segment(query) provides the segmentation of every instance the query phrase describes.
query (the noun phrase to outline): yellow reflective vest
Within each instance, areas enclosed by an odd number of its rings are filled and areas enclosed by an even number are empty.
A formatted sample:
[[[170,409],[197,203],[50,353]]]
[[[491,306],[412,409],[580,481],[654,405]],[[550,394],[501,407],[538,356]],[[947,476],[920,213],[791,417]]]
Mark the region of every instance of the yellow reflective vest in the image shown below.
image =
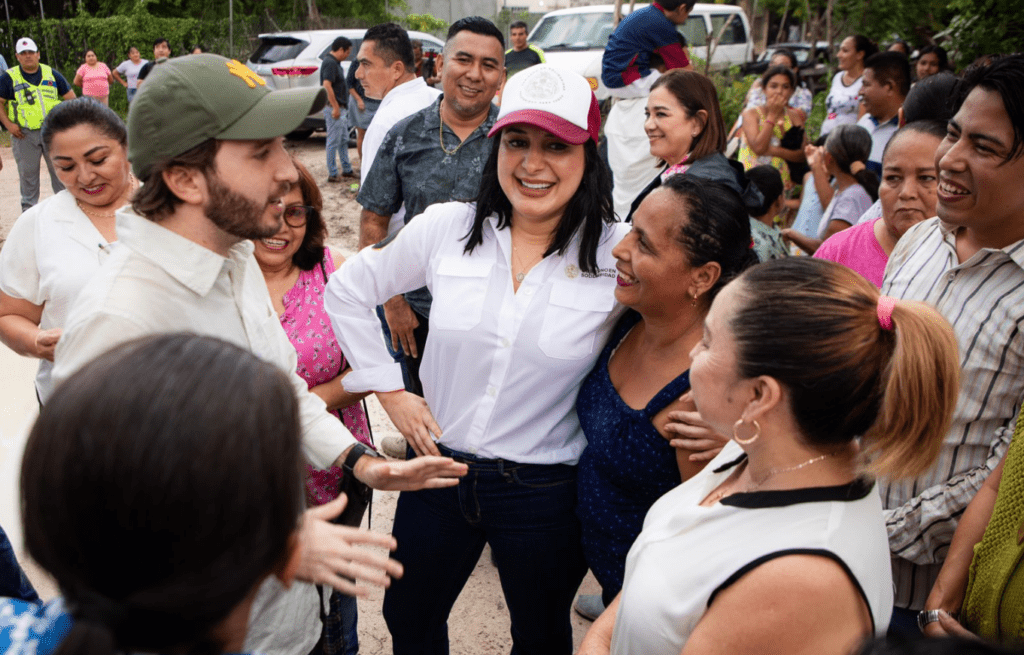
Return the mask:
[[[41,128],[46,114],[61,101],[58,91],[55,77],[51,68],[43,64],[39,64],[42,75],[39,85],[33,85],[27,82],[19,66],[11,67],[7,72],[13,80],[14,100],[7,102],[8,116],[11,121],[24,128],[36,130]]]

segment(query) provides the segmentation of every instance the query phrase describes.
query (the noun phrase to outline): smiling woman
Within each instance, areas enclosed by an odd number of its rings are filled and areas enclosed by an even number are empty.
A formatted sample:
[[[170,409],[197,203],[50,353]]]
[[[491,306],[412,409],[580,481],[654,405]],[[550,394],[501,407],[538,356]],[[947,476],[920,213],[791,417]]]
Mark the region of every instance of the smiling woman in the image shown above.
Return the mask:
[[[435,204],[383,246],[362,249],[329,281],[326,305],[343,349],[350,354],[354,371],[343,382],[350,391],[374,391],[417,456],[442,453],[468,464],[470,473],[458,487],[401,494],[393,527],[406,575],[386,592],[384,610],[396,653],[447,652],[447,616],[486,544],[491,546],[511,616],[515,652],[568,653],[572,647],[569,606],[586,570],[576,515],[576,464],[586,444],[575,409],[576,394],[623,309],[615,301],[613,248],[626,231],[613,218],[610,175],[596,149],[601,114],[587,80],[570,71],[542,64],[521,71],[506,84],[476,203]],[[382,345],[374,307],[393,295],[426,285],[432,290],[431,327],[420,369],[424,398],[402,390],[401,374]],[[484,58],[470,56],[463,45],[480,35],[461,31],[445,51],[446,101],[451,91],[466,110],[480,88],[501,77]],[[431,598],[431,611],[423,612],[423,598]]]
[[[114,211],[127,203],[136,183],[131,173],[126,151],[127,135],[125,125],[114,112],[89,97],[63,102],[50,111],[43,125],[43,142],[58,176],[66,189],[23,213],[12,228],[0,257],[0,340],[20,354],[41,359],[35,387],[41,402],[45,402],[53,388],[50,378],[54,351],[72,303],[109,253],[116,239]]]

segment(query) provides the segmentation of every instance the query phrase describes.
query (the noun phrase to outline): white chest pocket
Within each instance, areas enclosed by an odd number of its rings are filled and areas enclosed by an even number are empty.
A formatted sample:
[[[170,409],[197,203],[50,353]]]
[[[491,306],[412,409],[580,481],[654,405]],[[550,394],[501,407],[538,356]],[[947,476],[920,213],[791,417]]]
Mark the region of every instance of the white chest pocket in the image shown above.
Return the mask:
[[[592,353],[598,329],[614,306],[614,291],[610,286],[595,284],[584,284],[569,282],[554,282],[545,312],[538,345],[546,356],[557,359],[572,360],[584,358]]]
[[[490,284],[490,274],[494,264],[494,260],[482,260],[456,256],[441,258],[434,280],[432,291],[433,298],[430,315],[431,328],[454,330],[470,330],[481,322],[484,301]]]

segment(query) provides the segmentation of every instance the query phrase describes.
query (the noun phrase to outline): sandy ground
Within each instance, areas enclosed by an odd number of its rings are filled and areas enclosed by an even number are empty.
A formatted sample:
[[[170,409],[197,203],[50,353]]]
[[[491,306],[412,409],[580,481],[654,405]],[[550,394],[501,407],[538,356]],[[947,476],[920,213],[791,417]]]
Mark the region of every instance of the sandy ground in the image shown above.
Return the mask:
[[[0,522],[19,551],[22,543],[17,498],[17,478],[25,438],[37,411],[32,381],[36,362],[19,356],[0,345]],[[509,620],[496,570],[490,562],[489,549],[485,552],[450,615],[451,655],[496,655],[510,651]],[[329,243],[349,256],[357,247],[359,209],[351,183],[327,184],[323,136],[315,136],[304,142],[287,144],[288,149],[309,168],[324,194],[324,213],[330,233]],[[360,652],[364,655],[391,653],[390,638],[381,614],[383,590],[371,589],[368,597],[359,601]],[[16,168],[9,148],[0,148],[4,166],[0,174],[0,245],[20,212],[20,198]],[[375,492],[372,515],[372,530],[390,533],[397,496],[397,492]],[[375,400],[370,399],[371,423],[376,443],[385,436],[399,434]],[[46,598],[56,594],[56,588],[43,571],[25,560],[26,569],[39,590]],[[577,647],[590,624],[573,614],[574,640]],[[589,573],[581,588],[582,593],[598,593],[600,588]],[[52,195],[46,170],[43,166],[42,199]],[[358,171],[358,159],[353,148],[349,157]]]

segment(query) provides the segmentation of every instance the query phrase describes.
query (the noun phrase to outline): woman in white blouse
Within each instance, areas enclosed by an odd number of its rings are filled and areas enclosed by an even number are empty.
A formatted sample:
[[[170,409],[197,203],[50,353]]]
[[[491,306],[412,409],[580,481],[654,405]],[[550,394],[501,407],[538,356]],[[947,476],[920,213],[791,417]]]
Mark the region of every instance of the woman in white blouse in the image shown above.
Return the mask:
[[[53,389],[50,377],[55,348],[68,313],[82,288],[99,268],[116,239],[114,211],[126,203],[136,184],[127,157],[127,134],[125,126],[115,112],[91,99],[81,98],[63,102],[49,112],[42,128],[44,146],[65,189],[24,212],[15,223],[0,254],[0,340],[18,354],[42,359],[35,383],[40,402],[45,402]]]
[[[959,363],[953,329],[935,310],[924,304],[881,297],[870,282],[833,262],[801,257],[772,260],[749,269],[718,293],[705,320],[703,338],[691,353],[692,397],[702,417],[715,431],[733,434],[732,442],[700,473],[661,497],[647,513],[642,531],[628,554],[622,592],[595,623],[581,646],[579,655],[691,655],[772,653],[846,655],[865,637],[886,632],[893,602],[889,544],[880,498],[864,468],[891,479],[915,476],[932,465],[940,450],[958,395]]]
[[[347,262],[329,281],[326,303],[338,338],[354,369],[342,383],[351,392],[374,391],[417,455],[443,453],[469,465],[469,473],[457,487],[401,494],[393,527],[406,575],[389,588],[383,605],[396,653],[448,653],[446,618],[486,544],[490,544],[508,605],[515,652],[568,654],[573,649],[569,605],[586,570],[576,516],[576,463],[586,444],[574,409],[577,392],[623,310],[614,300],[615,261],[611,251],[627,230],[613,219],[610,176],[596,149],[600,119],[597,102],[586,80],[573,72],[540,64],[516,75],[505,86],[501,111],[491,133],[495,144],[483,171],[478,202],[435,204],[403,228],[389,245],[365,249]],[[425,285],[432,291],[431,330],[421,369],[425,398],[404,392],[400,370],[383,347],[374,307],[391,296]]]

